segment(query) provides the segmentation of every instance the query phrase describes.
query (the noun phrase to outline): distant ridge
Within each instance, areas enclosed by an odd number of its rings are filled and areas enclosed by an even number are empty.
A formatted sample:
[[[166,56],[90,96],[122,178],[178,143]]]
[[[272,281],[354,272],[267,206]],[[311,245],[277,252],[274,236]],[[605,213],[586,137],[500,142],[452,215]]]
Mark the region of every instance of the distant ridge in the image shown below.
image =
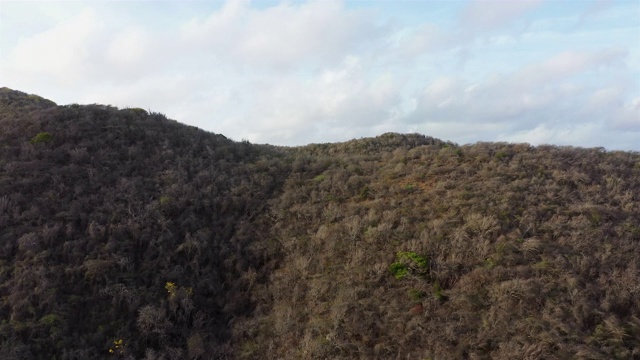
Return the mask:
[[[4,111],[6,108],[10,108],[28,110],[44,109],[56,106],[56,103],[50,100],[45,99],[37,95],[28,94],[20,91],[15,90],[5,87],[0,87],[0,110]]]

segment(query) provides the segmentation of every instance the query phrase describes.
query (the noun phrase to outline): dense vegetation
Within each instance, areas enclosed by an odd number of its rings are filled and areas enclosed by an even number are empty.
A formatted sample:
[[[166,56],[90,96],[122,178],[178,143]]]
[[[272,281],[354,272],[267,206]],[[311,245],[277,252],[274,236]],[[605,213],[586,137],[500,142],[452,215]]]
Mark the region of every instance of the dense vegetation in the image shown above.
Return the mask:
[[[420,135],[387,134],[374,138],[290,148],[236,142],[168,119],[161,114],[101,105],[58,105],[40,97],[0,88],[0,359],[88,359],[92,358],[193,359],[640,359],[640,153],[492,142],[461,146]]]

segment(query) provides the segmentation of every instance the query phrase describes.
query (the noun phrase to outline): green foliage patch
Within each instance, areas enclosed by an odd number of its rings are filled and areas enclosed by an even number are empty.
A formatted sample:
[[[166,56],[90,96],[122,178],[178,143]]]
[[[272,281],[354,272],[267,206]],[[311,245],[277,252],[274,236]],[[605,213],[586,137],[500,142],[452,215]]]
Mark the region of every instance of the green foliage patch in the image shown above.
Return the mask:
[[[421,277],[427,274],[428,270],[428,261],[426,257],[413,252],[398,252],[396,255],[396,261],[390,265],[389,270],[396,279],[402,279],[410,274]]]
[[[40,323],[47,326],[53,326],[60,322],[60,317],[56,314],[49,314],[44,316],[39,320],[39,324]]]
[[[321,182],[325,180],[327,177],[327,175],[325,174],[321,174],[316,176],[313,178],[313,181],[317,182]]]
[[[407,265],[399,262],[395,262],[390,265],[389,269],[393,276],[397,279],[401,279],[405,277],[408,273],[408,269]]]
[[[30,143],[34,144],[45,143],[50,142],[53,138],[53,137],[50,133],[46,132],[41,132],[36,135],[30,140]]]

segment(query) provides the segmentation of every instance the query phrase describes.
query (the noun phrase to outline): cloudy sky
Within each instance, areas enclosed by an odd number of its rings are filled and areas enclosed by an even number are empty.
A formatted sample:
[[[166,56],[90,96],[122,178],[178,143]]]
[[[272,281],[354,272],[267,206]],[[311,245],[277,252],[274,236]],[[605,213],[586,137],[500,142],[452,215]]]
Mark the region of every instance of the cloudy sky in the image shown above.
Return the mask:
[[[499,141],[582,146],[603,146],[608,149],[640,150],[640,1],[575,0],[367,1],[97,1],[36,2],[0,0],[0,85],[49,98],[57,103],[98,103],[126,107],[140,107],[163,113],[169,117],[237,140],[284,145],[342,141],[392,132],[417,132],[462,144],[480,141]]]

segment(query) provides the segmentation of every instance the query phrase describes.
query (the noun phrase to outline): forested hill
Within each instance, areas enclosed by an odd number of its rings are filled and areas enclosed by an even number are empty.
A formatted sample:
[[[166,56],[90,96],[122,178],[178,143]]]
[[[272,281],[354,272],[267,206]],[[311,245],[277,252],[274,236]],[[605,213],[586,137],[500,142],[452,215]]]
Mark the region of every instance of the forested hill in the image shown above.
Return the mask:
[[[0,359],[612,359],[640,359],[640,153],[523,144],[483,143],[462,146],[421,135],[386,134],[372,138],[291,148],[236,142],[137,108],[123,109],[102,105],[58,105],[41,97],[4,88],[0,90]]]

